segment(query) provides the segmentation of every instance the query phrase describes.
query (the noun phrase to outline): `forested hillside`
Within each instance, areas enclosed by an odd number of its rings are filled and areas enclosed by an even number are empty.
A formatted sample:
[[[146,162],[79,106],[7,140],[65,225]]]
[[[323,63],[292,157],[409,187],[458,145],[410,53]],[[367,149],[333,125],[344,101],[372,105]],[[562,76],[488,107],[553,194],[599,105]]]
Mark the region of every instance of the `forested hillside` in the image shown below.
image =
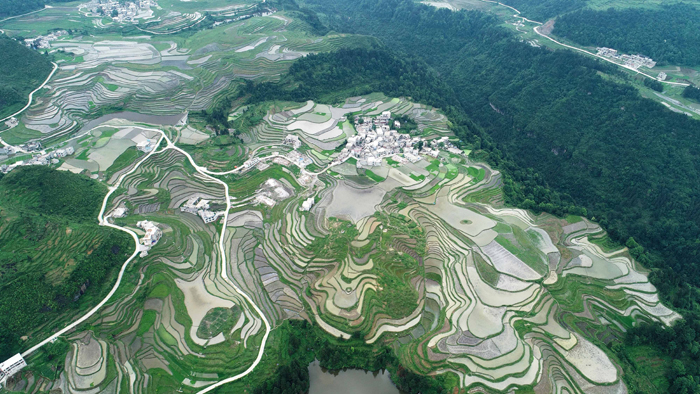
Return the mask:
[[[25,341],[36,343],[34,338],[22,340],[21,336],[30,336],[35,329],[54,320],[63,314],[94,305],[97,299],[105,294],[111,286],[110,278],[132,252],[133,242],[129,236],[120,231],[99,226],[96,220],[106,188],[98,183],[79,175],[38,166],[17,168],[0,180],[0,318],[0,360],[27,348]]]
[[[3,34],[0,35],[0,119],[19,110],[27,103],[29,93],[41,85],[51,72],[52,65],[48,58],[35,51],[28,48]]]
[[[558,36],[567,38],[581,45],[602,46],[614,48],[626,53],[640,53],[648,56],[659,62],[677,65],[695,66],[700,65],[700,38],[698,22],[700,18],[700,9],[692,5],[680,3],[655,9],[626,9],[622,10],[610,9],[604,11],[582,10],[561,16],[557,20],[553,33]]]

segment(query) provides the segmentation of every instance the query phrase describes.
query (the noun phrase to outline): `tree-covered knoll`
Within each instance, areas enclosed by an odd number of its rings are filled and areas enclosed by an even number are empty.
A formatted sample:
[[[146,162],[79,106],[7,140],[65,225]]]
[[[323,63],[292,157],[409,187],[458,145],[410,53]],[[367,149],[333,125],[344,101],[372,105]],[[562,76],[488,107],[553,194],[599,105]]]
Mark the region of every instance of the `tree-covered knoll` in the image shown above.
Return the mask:
[[[0,204],[4,207],[16,207],[21,210],[29,210],[38,214],[59,216],[75,221],[86,221],[95,222],[107,190],[107,187],[84,176],[78,176],[66,171],[58,171],[42,166],[24,166],[15,170],[2,177],[0,184]]]
[[[82,176],[38,166],[19,167],[0,179],[0,328],[0,359],[5,359],[42,339],[31,337],[35,330],[58,319],[66,313],[74,313],[83,308],[92,306],[109,290],[112,277],[130,254],[134,245],[130,237],[121,231],[98,226],[96,219],[106,188],[98,183]],[[31,336],[22,341],[21,336]]]
[[[678,65],[695,66],[700,65],[700,9],[693,5],[680,3],[653,9],[627,9],[619,10],[611,8],[604,11],[597,11],[586,9],[563,15],[557,19],[553,33],[558,36],[567,38],[581,45],[610,47],[626,53],[639,53],[650,57],[658,62]]]
[[[0,119],[19,110],[27,103],[29,93],[41,85],[51,72],[52,65],[48,58],[1,33],[0,36]]]
[[[687,86],[684,90],[682,94],[683,97],[694,100],[695,101],[700,103],[700,88],[699,88],[692,86]]]

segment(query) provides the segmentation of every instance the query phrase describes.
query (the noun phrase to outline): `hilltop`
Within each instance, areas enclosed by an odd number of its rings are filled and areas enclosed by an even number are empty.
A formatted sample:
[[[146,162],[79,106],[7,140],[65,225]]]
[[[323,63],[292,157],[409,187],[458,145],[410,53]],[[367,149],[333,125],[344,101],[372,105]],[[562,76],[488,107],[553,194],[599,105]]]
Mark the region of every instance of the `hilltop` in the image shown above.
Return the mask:
[[[0,118],[7,116],[21,109],[27,102],[29,93],[41,85],[51,72],[52,66],[48,58],[35,51],[28,48],[3,34],[0,34],[0,53],[4,54],[0,58]]]

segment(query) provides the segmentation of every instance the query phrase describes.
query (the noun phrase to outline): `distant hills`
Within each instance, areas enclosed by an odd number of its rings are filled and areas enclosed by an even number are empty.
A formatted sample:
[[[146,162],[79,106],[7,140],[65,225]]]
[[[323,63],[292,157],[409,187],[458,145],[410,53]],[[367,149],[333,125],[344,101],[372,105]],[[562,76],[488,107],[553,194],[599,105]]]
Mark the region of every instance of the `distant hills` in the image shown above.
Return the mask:
[[[16,41],[4,35],[0,35],[0,79],[0,118],[10,115],[23,107],[26,103],[30,92],[40,86],[50,73],[52,69],[52,65],[48,57],[28,48]]]
[[[66,2],[66,0],[55,0],[51,1],[43,0],[2,0],[0,3],[0,19],[13,16],[25,14],[45,7],[46,4],[58,2]]]

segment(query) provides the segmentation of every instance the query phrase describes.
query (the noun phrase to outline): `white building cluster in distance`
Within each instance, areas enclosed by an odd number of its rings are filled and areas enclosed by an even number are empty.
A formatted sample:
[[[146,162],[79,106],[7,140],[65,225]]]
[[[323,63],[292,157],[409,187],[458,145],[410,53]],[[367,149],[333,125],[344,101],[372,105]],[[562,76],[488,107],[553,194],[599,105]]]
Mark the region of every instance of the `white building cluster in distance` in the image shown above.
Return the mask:
[[[16,354],[4,362],[0,363],[0,388],[7,380],[7,379],[17,373],[27,365],[24,359],[20,354]]]
[[[59,159],[71,155],[75,152],[73,147],[67,147],[65,148],[57,149],[51,152],[46,153],[42,151],[39,154],[33,155],[31,159],[18,161],[9,165],[5,164],[0,166],[0,171],[6,174],[20,166],[57,164]],[[29,152],[41,149],[41,144],[36,145],[31,143],[19,147],[7,146],[0,149],[0,155],[13,154],[19,152]]]
[[[655,67],[656,63],[653,59],[643,55],[635,55],[619,54],[617,50],[611,48],[601,47],[597,47],[597,55],[605,57],[620,60],[624,63],[624,65],[633,69],[637,69],[643,66],[649,68]]]

